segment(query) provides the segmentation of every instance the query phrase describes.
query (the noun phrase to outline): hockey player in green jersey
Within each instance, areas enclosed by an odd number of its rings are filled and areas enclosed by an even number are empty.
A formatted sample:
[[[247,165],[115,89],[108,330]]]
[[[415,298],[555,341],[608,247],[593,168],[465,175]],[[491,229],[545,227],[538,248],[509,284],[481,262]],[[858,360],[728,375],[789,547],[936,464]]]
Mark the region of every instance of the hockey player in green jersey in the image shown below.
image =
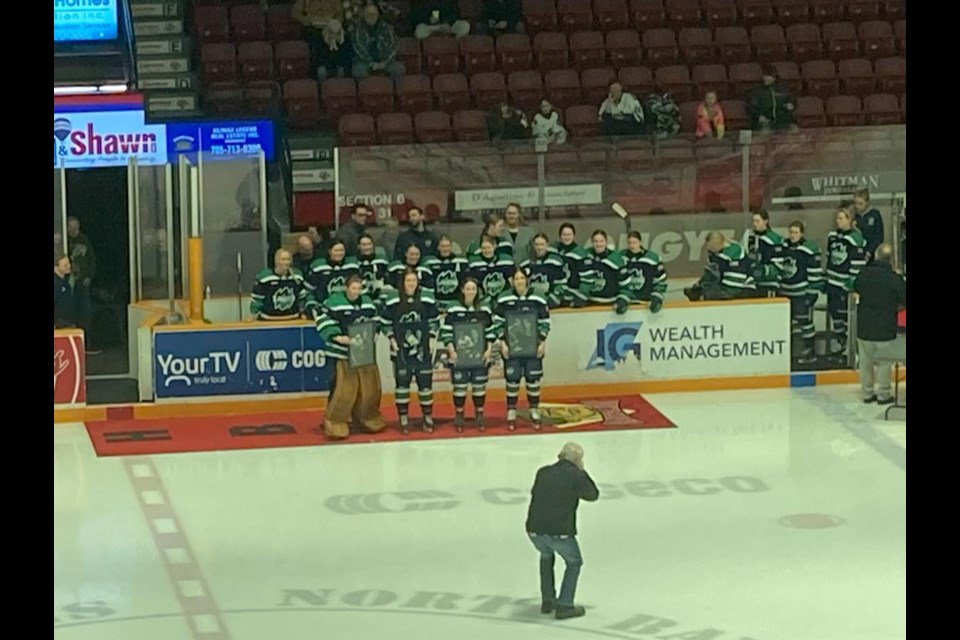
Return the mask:
[[[684,289],[684,294],[692,301],[705,300],[724,300],[751,297],[755,294],[756,286],[752,272],[752,264],[742,246],[737,243],[727,240],[722,232],[712,231],[707,236],[705,244],[708,250],[708,263],[699,281],[691,287]]]
[[[857,276],[866,263],[866,241],[854,225],[853,217],[847,209],[841,208],[836,211],[836,229],[830,232],[827,241],[826,286],[828,312],[833,336],[833,343],[830,350],[834,357],[844,357],[847,349],[848,319],[848,295]]]
[[[779,288],[779,281],[780,277],[779,266],[784,246],[784,239],[770,228],[770,220],[768,212],[761,208],[754,211],[752,215],[752,230],[747,239],[747,252],[753,267],[753,275],[758,289],[764,298],[775,296]]]
[[[805,226],[801,221],[795,221],[790,224],[788,240],[784,248],[781,264],[781,294],[790,299],[790,309],[792,333],[801,335],[802,346],[796,359],[801,364],[810,364],[815,360],[814,349],[815,329],[813,319],[814,306],[819,294],[824,288],[824,283],[820,249],[815,243],[804,237]]]
[[[640,232],[632,231],[628,234],[627,243],[627,248],[619,253],[625,271],[630,279],[626,289],[630,302],[648,302],[651,312],[656,313],[661,309],[667,288],[667,276],[660,258],[656,253],[643,247]]]
[[[270,321],[298,319],[301,315],[307,298],[307,292],[303,275],[297,270],[292,268],[292,254],[285,249],[279,249],[274,256],[274,268],[261,270],[257,275],[251,298],[250,311],[257,320]]]

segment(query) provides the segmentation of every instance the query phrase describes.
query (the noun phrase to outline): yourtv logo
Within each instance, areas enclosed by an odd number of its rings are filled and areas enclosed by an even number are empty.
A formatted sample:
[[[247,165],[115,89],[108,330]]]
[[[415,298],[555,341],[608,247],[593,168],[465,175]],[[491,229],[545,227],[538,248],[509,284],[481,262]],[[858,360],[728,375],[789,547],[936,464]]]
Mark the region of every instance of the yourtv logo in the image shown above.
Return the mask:
[[[227,373],[233,374],[238,372],[241,355],[240,351],[229,352],[225,351],[219,351],[210,353],[204,356],[188,357],[176,357],[171,354],[156,356],[162,372],[164,387],[170,387],[172,383],[179,381],[189,387],[195,382],[199,382],[209,376],[209,382],[225,382]]]

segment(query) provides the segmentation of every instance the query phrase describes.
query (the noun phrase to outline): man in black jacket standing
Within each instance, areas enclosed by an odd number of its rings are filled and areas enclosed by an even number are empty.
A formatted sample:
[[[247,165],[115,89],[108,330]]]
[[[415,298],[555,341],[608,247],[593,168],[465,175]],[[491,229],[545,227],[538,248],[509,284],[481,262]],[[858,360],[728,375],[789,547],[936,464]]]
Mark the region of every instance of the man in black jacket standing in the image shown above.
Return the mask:
[[[868,189],[860,189],[855,194],[853,204],[856,225],[866,241],[867,263],[872,262],[876,251],[884,239],[884,225],[882,217],[878,209],[872,206]]]
[[[874,261],[862,269],[854,282],[854,291],[858,296],[857,319],[857,332],[859,356],[859,373],[864,403],[892,404],[890,360],[891,349],[897,335],[897,316],[899,309],[906,307],[906,287],[904,279],[891,268],[892,247],[888,244],[881,244],[876,251]]]
[[[583,562],[576,536],[576,512],[580,499],[592,502],[599,498],[599,490],[584,468],[582,446],[572,442],[565,445],[558,456],[558,462],[539,469],[536,476],[526,523],[526,530],[533,544],[540,553],[540,571],[542,602],[541,612],[547,614],[555,612],[557,620],[585,616],[585,607],[574,605],[574,598],[579,575]],[[559,596],[555,589],[554,565],[556,553],[562,557],[566,565]]]
[[[423,259],[436,255],[437,235],[432,231],[426,228],[425,216],[419,207],[414,206],[409,209],[408,216],[409,228],[398,236],[394,246],[393,257],[394,261],[404,261],[406,250],[410,245],[416,245],[420,250]]]

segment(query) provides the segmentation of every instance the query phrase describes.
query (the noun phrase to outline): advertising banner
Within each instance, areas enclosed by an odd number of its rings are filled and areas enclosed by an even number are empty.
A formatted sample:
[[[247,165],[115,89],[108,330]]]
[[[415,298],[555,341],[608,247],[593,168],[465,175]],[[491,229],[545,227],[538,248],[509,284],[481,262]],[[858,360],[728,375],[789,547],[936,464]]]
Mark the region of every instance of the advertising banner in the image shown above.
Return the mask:
[[[86,401],[85,358],[84,336],[82,331],[54,331],[54,406],[83,405]]]
[[[54,20],[54,42],[90,42],[118,39],[118,0],[53,0]]]
[[[318,392],[329,392],[334,363],[328,361],[321,350],[321,340],[313,326],[261,327],[256,328],[188,331],[169,331],[157,330],[154,334],[154,381],[155,397],[159,399],[231,395]]]
[[[145,125],[143,111],[118,111],[54,113],[54,167],[64,166],[68,169],[125,166],[131,157],[135,157],[140,164],[151,165],[167,163],[167,149],[164,125]]]
[[[610,311],[554,315],[544,365],[544,385],[632,382],[654,379],[679,379],[790,374],[790,334],[789,301],[778,299],[770,302],[665,306],[660,313],[654,314],[645,309],[632,309],[622,316]]]

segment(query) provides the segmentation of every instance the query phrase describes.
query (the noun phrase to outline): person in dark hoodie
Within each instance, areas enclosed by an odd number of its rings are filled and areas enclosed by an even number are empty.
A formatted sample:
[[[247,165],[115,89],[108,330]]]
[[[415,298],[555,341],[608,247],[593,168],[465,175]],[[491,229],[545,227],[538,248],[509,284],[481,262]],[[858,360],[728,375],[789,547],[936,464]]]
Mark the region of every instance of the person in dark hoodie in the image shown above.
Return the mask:
[[[54,265],[54,329],[71,328],[77,326],[77,310],[72,288],[69,281],[71,271],[70,258],[61,253],[55,254]]]
[[[750,103],[751,127],[755,130],[782,130],[794,127],[794,114],[795,104],[794,99],[783,85],[779,83],[776,69],[771,65],[764,69],[762,78],[763,86],[755,90],[751,96]]]
[[[488,127],[491,141],[527,139],[531,137],[530,125],[524,113],[503,101],[488,117]]]
[[[409,228],[399,235],[395,244],[393,260],[402,262],[406,248],[412,244],[418,247],[424,260],[435,255],[438,239],[434,232],[426,228],[424,215],[420,207],[412,207],[408,211]]]
[[[865,249],[867,256],[867,264],[872,263],[876,251],[884,240],[884,223],[879,210],[871,205],[869,190],[865,188],[856,191],[853,203],[856,227],[861,233],[866,242]]]
[[[94,312],[91,291],[92,282],[96,275],[96,255],[89,237],[81,231],[80,221],[76,217],[70,216],[67,220],[68,247],[77,311],[77,325],[85,331],[86,353],[91,356],[102,352],[91,346],[91,328]]]

